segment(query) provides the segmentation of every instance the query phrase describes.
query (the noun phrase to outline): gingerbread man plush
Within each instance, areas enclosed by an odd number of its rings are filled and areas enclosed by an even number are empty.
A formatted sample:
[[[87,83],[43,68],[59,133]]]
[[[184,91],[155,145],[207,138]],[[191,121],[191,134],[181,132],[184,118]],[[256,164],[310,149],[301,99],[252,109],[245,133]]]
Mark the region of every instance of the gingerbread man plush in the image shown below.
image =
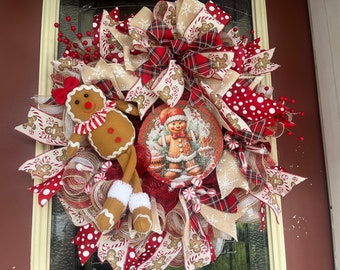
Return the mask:
[[[123,173],[122,179],[114,181],[110,189],[102,210],[97,217],[97,222],[100,229],[104,231],[110,230],[120,219],[128,206],[133,218],[133,224],[136,231],[144,233],[150,230],[151,226],[151,207],[148,195],[142,191],[140,179],[135,167],[137,162],[136,151],[134,147],[135,131],[133,125],[126,116],[117,109],[132,111],[132,114],[138,114],[137,110],[133,112],[131,106],[123,101],[107,101],[101,90],[93,86],[82,85],[75,88],[67,95],[66,106],[67,113],[76,124],[68,144],[67,151],[68,158],[73,157],[77,152],[84,136],[87,136],[88,140],[98,154],[103,158],[107,160],[117,159],[122,169]]]

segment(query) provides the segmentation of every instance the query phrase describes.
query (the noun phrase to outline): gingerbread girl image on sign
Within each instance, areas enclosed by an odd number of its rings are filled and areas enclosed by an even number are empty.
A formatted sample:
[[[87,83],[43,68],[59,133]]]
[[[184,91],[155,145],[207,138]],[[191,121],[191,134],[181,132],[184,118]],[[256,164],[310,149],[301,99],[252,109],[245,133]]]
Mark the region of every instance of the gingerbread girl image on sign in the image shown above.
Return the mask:
[[[208,110],[203,106],[199,108],[194,108],[187,106],[186,102],[181,101],[174,107],[170,107],[163,105],[159,107],[145,119],[145,123],[141,128],[139,136],[139,143],[146,145],[151,152],[152,157],[149,171],[153,176],[162,181],[168,183],[173,187],[185,186],[194,179],[202,179],[210,173],[215,168],[216,160],[220,157],[222,148],[222,137],[221,130],[218,123]]]

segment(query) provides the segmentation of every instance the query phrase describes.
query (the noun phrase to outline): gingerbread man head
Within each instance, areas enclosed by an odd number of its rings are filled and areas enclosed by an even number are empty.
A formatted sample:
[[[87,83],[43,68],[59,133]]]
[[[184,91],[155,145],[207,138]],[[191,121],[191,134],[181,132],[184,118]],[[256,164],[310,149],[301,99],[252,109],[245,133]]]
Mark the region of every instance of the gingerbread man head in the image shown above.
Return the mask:
[[[106,98],[101,90],[93,86],[82,85],[82,86],[74,88],[67,96],[66,104],[67,112],[70,116],[73,121],[78,122],[83,122],[89,120],[93,114],[99,111],[105,107]]]
[[[185,132],[185,131],[187,127],[187,117],[182,109],[178,107],[174,107],[172,108],[167,108],[161,111],[160,116],[160,122],[161,124],[166,126],[170,133],[175,134]]]

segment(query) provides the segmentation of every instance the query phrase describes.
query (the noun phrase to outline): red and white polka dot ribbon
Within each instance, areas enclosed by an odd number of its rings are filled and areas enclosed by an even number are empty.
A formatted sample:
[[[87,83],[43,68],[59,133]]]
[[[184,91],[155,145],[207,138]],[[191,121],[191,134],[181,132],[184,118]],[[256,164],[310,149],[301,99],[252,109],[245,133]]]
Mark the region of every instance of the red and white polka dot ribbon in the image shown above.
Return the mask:
[[[100,238],[101,234],[101,232],[100,232],[95,229],[89,224],[87,224],[80,228],[78,232],[73,241],[74,244],[78,246],[78,255],[81,263],[83,266],[86,262],[92,255],[97,249],[97,243]]]
[[[62,177],[64,170],[63,168],[57,175],[56,175],[37,185],[30,188],[28,189],[34,193],[38,193],[38,202],[40,206],[44,206],[60,189],[62,186]]]

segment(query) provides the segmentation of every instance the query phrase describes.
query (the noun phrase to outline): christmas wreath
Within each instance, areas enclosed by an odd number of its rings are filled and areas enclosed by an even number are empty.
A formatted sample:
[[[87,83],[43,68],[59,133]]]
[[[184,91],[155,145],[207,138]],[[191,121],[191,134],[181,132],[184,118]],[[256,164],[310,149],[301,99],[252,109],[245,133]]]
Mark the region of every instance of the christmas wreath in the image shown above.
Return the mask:
[[[144,7],[137,13],[121,20],[118,7],[94,16],[92,32],[77,33],[74,41],[59,31],[57,39],[66,46],[63,56],[51,62],[53,66],[51,95],[48,99],[36,98],[37,105],[29,110],[27,123],[17,126],[17,130],[43,144],[53,146],[50,150],[25,162],[19,169],[30,173],[32,177],[41,179],[41,183],[30,189],[37,194],[39,205],[44,206],[53,196],[57,196],[74,225],[79,228],[73,243],[78,246],[79,259],[83,265],[96,250],[101,261],[108,261],[114,269],[164,269],[169,266],[184,265],[185,269],[196,269],[213,262],[217,256],[215,243],[222,239],[237,239],[236,223],[259,221],[263,230],[265,223],[265,209],[267,205],[277,216],[281,213],[275,196],[285,196],[293,187],[306,179],[290,173],[276,164],[271,155],[271,141],[293,126],[291,108],[287,107],[285,97],[275,101],[271,96],[273,88],[262,84],[263,75],[278,68],[271,60],[275,49],[261,49],[259,38],[253,40],[241,35],[237,26],[225,31],[231,17],[210,0],[206,5],[196,0],[183,0],[175,2],[159,1],[152,10]],[[72,31],[76,33],[71,17],[66,16]]]

